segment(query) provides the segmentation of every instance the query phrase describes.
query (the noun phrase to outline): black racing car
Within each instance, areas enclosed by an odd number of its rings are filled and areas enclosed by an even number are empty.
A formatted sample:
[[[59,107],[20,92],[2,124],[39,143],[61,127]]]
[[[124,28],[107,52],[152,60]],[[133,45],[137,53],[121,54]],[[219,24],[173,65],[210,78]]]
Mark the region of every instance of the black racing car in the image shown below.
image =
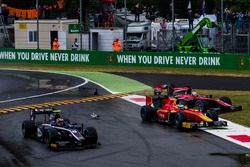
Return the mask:
[[[59,115],[60,110],[49,108],[42,109],[34,109],[30,110],[30,120],[24,120],[22,124],[22,131],[24,138],[32,138],[37,140],[48,145],[49,149],[54,150],[67,149],[79,149],[96,147],[98,144],[98,137],[96,129],[93,127],[89,127],[83,128],[83,124],[80,125],[75,123],[71,123],[68,119],[64,119]],[[38,121],[36,117],[38,115],[43,115],[44,117],[42,121]]]

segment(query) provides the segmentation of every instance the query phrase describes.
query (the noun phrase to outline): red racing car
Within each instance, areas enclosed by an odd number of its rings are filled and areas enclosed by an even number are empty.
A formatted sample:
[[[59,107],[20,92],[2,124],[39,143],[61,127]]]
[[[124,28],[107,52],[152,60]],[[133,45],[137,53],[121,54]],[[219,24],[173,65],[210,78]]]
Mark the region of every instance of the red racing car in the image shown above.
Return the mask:
[[[227,122],[225,121],[219,121],[217,112],[212,110],[205,113],[201,112],[197,109],[193,108],[187,108],[189,107],[182,105],[184,104],[177,104],[178,100],[176,98],[172,97],[165,97],[159,94],[155,94],[154,96],[150,97],[151,96],[146,96],[146,105],[141,107],[140,113],[143,121],[154,122],[165,122],[171,125],[175,125],[178,129],[182,130],[188,128],[186,129],[198,128],[204,126],[227,126]]]
[[[197,108],[201,111],[203,112],[207,112],[207,110],[216,110],[220,113],[221,112],[236,111],[240,111],[242,110],[242,106],[240,106],[232,105],[232,101],[229,97],[223,96],[220,98],[212,98],[212,95],[205,96],[199,95],[195,92],[192,91],[191,87],[187,86],[183,87],[176,87],[172,84],[168,85],[156,85],[153,90],[162,89],[160,90],[167,89],[167,97],[175,97],[179,102],[181,104],[188,106],[188,108]]]

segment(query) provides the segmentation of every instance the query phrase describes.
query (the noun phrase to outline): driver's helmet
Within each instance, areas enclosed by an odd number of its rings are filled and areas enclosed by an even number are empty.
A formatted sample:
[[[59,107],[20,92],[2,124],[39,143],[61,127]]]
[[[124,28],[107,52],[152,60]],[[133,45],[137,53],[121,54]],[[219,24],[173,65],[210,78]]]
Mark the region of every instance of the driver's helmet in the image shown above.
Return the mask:
[[[62,118],[57,118],[56,121],[56,125],[60,127],[64,126],[64,119]]]
[[[180,109],[185,109],[185,106],[183,104],[179,104],[178,107]]]
[[[54,116],[54,120],[57,120],[55,119],[61,118],[60,114],[58,113],[57,112]]]
[[[159,87],[155,87],[154,90],[154,95],[160,95],[162,93],[162,89]]]
[[[198,96],[198,93],[194,91],[192,93],[193,96]]]

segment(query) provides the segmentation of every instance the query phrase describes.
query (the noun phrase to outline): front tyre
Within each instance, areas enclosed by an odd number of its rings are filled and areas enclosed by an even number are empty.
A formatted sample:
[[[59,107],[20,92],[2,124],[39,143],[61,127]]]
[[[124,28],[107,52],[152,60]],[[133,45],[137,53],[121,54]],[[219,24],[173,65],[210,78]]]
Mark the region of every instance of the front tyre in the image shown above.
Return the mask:
[[[25,120],[24,122],[23,120],[22,127],[22,133],[24,138],[30,138],[31,136],[35,131],[35,127],[34,122],[29,120]]]
[[[98,135],[96,129],[93,127],[86,127],[86,128],[83,133],[83,135],[85,139],[85,144],[97,144],[98,139]]]
[[[182,123],[186,121],[186,117],[184,113],[179,112],[177,113],[176,114],[175,120],[175,124],[177,128],[177,129],[182,130],[183,128]]]
[[[219,120],[218,115],[216,111],[210,111],[206,113],[206,116],[213,120],[213,122],[208,122],[208,124],[207,122],[208,126],[213,126],[214,125],[214,121],[218,121]]]
[[[143,121],[145,121],[149,122],[153,120],[154,114],[155,113],[154,109],[150,106],[143,106],[141,109],[140,114]]]
[[[56,142],[58,139],[58,134],[57,130],[51,128],[50,130],[49,128],[44,136],[44,142],[48,147],[48,148],[52,150],[56,150],[58,146],[57,146]]]

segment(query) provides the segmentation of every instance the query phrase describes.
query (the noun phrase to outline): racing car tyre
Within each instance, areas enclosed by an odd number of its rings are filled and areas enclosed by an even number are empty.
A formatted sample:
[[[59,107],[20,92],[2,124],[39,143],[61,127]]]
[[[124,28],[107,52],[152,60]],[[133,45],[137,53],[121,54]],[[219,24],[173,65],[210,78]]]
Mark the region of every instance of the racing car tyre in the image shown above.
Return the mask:
[[[83,133],[83,135],[85,138],[85,144],[97,144],[98,138],[97,132],[95,128],[93,127],[86,127],[86,128]]]
[[[175,124],[177,128],[177,129],[182,130],[183,129],[182,122],[184,122],[186,119],[186,117],[184,113],[179,112],[177,113],[176,114],[175,120]]]
[[[206,101],[201,100],[197,100],[195,103],[195,107],[199,109],[200,112],[205,113],[207,112],[208,106],[208,102]]]
[[[224,96],[220,98],[220,100],[228,104],[232,105],[232,102],[230,98],[225,96]]]
[[[34,133],[35,129],[35,126],[33,121],[29,120],[25,120],[24,122],[23,120],[22,127],[22,133],[24,138],[28,138],[32,136],[31,135]]]
[[[152,121],[154,114],[154,109],[150,106],[143,106],[141,109],[140,114],[143,121]]]
[[[48,129],[44,137],[44,143],[48,145],[48,148],[52,149],[51,148],[51,144],[55,142],[57,140],[57,136],[58,136],[57,130],[56,130],[52,128]]]
[[[210,111],[206,113],[206,116],[213,120],[214,121],[218,121],[218,115],[216,111]],[[215,124],[212,122],[208,122],[208,124],[207,122],[208,126],[212,126]]]

